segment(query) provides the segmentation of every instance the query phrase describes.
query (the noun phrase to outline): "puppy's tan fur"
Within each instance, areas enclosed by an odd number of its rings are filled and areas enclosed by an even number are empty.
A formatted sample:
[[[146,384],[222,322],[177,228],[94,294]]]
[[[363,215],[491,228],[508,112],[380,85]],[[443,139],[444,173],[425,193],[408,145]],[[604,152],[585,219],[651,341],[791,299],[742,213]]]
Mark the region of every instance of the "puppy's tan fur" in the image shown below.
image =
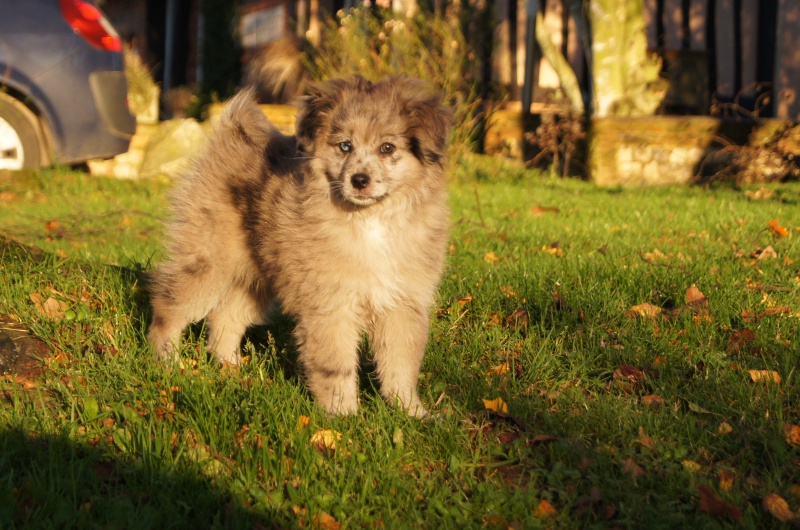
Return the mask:
[[[404,77],[373,83],[359,77],[330,81],[314,88],[298,112],[296,137],[282,136],[245,91],[228,102],[215,135],[173,194],[173,218],[167,227],[169,258],[155,271],[151,291],[153,318],[148,337],[159,359],[175,363],[181,331],[188,324],[205,318],[209,329],[209,347],[221,363],[240,364],[239,346],[246,328],[263,322],[274,301],[296,320],[295,335],[310,390],[326,412],[353,413],[358,407],[357,390],[358,348],[364,331],[369,337],[383,396],[416,416],[427,413],[418,398],[417,382],[429,331],[429,312],[444,265],[449,216],[443,167],[451,114],[421,82]]]

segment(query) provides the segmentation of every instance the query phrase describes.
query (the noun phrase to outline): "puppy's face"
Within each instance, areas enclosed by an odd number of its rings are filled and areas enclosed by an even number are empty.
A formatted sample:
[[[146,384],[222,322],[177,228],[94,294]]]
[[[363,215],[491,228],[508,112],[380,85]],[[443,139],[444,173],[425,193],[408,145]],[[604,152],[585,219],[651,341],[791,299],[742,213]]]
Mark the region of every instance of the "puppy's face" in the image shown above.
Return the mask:
[[[433,173],[441,174],[450,122],[450,114],[437,97],[429,92],[421,82],[406,78],[397,78],[373,84],[358,76],[349,79],[332,81],[318,87],[307,100],[298,117],[297,131],[298,145],[310,157],[314,176],[325,176],[335,201],[350,207],[367,207],[406,190],[419,192]]]

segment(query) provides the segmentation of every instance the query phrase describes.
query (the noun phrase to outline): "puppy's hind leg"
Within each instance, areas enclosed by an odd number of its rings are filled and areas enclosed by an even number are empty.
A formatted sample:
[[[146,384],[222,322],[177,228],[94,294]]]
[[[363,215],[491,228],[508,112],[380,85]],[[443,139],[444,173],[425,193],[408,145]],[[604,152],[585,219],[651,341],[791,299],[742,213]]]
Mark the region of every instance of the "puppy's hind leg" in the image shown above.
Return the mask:
[[[147,338],[156,359],[165,364],[177,364],[178,356],[181,332],[192,320],[191,316],[183,313],[182,308],[161,297],[154,297],[152,301],[153,313],[151,324],[147,334]]]
[[[224,298],[208,315],[207,320],[209,331],[208,344],[217,361],[224,365],[241,366],[240,345],[245,332],[251,325],[265,322],[271,305],[271,298],[246,291],[237,289]]]

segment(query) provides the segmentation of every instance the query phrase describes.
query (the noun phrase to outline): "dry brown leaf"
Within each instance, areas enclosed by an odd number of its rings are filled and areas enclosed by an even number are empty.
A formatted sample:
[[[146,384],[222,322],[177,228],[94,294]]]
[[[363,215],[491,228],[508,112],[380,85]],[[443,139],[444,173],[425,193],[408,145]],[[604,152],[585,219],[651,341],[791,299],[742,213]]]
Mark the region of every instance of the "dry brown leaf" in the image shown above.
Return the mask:
[[[548,213],[556,213],[556,215],[560,211],[558,207],[548,206],[544,206],[536,205],[530,208],[529,212],[533,217],[537,217],[542,216]]]
[[[641,369],[626,365],[622,365],[613,372],[613,379],[618,383],[622,383],[629,382],[632,386],[631,390],[635,387],[639,387],[647,378],[646,374]]]
[[[747,370],[753,382],[758,382],[762,381],[775,383],[776,384],[780,384],[782,380],[781,376],[776,371],[766,370]]]
[[[700,464],[693,460],[686,459],[681,461],[682,466],[688,471],[694,474],[698,474],[704,471],[704,467]]]
[[[727,349],[729,353],[739,353],[743,348],[756,339],[756,334],[753,330],[747,329],[742,329],[735,332],[729,339]]]
[[[784,426],[784,432],[787,443],[794,446],[800,446],[800,427],[794,424],[788,424]]]
[[[723,436],[729,434],[733,432],[733,428],[729,423],[725,422],[721,422],[718,427],[717,432],[718,435]]]
[[[313,446],[319,451],[326,454],[336,450],[337,442],[341,440],[342,436],[339,432],[330,429],[326,429],[315,432],[312,436],[310,442],[312,446]]]
[[[458,304],[459,308],[463,307],[469,303],[474,299],[472,295],[468,293],[466,296],[458,300]]]
[[[555,509],[552,504],[548,501],[543,499],[539,502],[537,506],[533,512],[533,516],[538,519],[548,519],[554,517],[557,513]]]
[[[668,258],[664,253],[657,249],[654,249],[653,252],[648,252],[644,254],[646,260],[650,262],[660,261],[664,261],[668,259]]]
[[[770,245],[765,248],[756,250],[751,257],[755,257],[757,260],[774,259],[778,257],[777,253],[771,245]]]
[[[299,415],[297,420],[296,431],[300,431],[307,427],[310,423],[310,417],[303,415]]]
[[[560,257],[564,255],[564,250],[560,247],[560,243],[557,241],[548,245],[544,245],[541,247],[541,251],[548,254],[555,256]]]
[[[42,296],[38,292],[34,292],[29,297],[39,314],[53,320],[59,320],[64,318],[64,314],[68,307],[67,303],[52,297],[42,300]]]
[[[726,471],[718,471],[719,482],[719,486],[722,491],[728,491],[733,487],[735,477],[734,473]]]
[[[789,492],[795,499],[800,500],[800,484],[794,484],[789,487]]]
[[[639,442],[646,448],[651,450],[655,450],[656,446],[652,438],[645,434],[643,427],[640,426],[638,430],[639,438]]]
[[[529,446],[533,447],[539,445],[549,443],[557,440],[556,436],[544,434],[538,434],[533,436],[529,442]]]
[[[647,395],[642,397],[642,404],[648,408],[657,409],[661,407],[664,402],[663,398],[657,395]]]
[[[637,316],[654,319],[662,315],[663,311],[661,307],[652,304],[646,303],[642,303],[634,306],[626,313],[629,318],[633,318]]]
[[[529,318],[527,309],[522,308],[517,308],[512,314],[508,315],[505,319],[505,325],[508,327],[516,327],[524,329],[528,327],[529,323]]]
[[[758,201],[759,200],[768,200],[772,198],[775,194],[774,190],[769,189],[765,188],[761,188],[757,191],[747,190],[744,192],[745,196],[749,199]]]
[[[490,410],[495,412],[508,413],[508,406],[502,398],[498,397],[498,398],[491,400],[482,400],[486,410]]]
[[[490,251],[491,252],[486,253],[483,258],[485,262],[490,263],[488,264],[493,264],[499,261],[500,259],[494,252]]]
[[[698,487],[700,500],[699,503],[699,509],[704,512],[722,518],[728,518],[738,522],[741,518],[741,512],[737,507],[725,501],[705,486],[701,485]]]
[[[769,512],[773,516],[782,522],[789,522],[797,519],[797,515],[790,509],[788,503],[780,496],[774,493],[770,493],[763,499],[762,504],[765,510]]]
[[[702,303],[704,300],[707,305],[707,298],[699,289],[694,283],[685,291],[685,302],[688,304]]]
[[[508,373],[510,370],[510,366],[508,362],[504,362],[491,368],[488,373],[489,375],[494,374],[500,375]]]
[[[778,221],[773,219],[773,220],[769,221],[768,225],[772,232],[779,237],[785,237],[789,235],[789,231],[784,227],[778,224]]]
[[[314,520],[314,526],[315,526],[324,530],[340,530],[341,525],[334,517],[327,513],[322,511],[315,515]]]
[[[630,457],[629,457],[624,460],[623,465],[623,472],[629,473],[631,475],[635,478],[640,477],[646,475],[646,471],[637,463]]]

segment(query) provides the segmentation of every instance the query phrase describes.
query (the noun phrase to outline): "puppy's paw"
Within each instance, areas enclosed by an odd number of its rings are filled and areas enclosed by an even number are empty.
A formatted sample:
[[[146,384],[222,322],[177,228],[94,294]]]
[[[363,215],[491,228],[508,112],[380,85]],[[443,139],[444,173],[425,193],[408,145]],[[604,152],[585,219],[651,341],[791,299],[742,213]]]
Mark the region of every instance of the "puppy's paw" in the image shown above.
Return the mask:
[[[316,398],[319,404],[328,416],[343,416],[356,414],[358,410],[358,402],[357,398],[351,399],[331,399],[326,401]]]

